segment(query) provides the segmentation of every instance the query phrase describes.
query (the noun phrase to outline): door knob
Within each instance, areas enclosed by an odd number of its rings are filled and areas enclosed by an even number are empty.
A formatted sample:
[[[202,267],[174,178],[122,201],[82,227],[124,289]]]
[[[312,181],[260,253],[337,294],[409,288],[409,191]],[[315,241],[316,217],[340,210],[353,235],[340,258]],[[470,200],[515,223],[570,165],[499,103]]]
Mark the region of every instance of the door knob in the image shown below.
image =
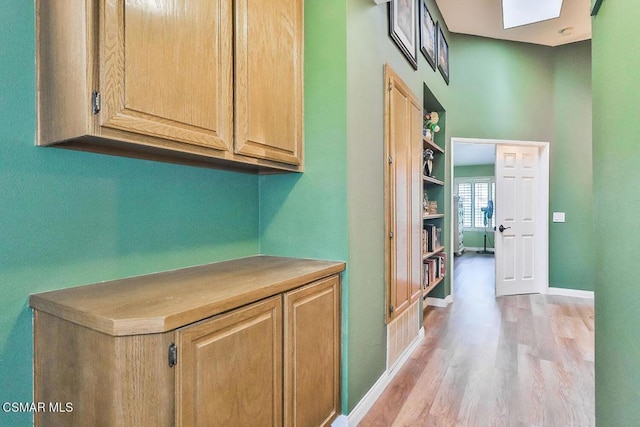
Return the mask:
[[[504,232],[502,231],[512,228],[510,227],[505,227],[502,225],[500,225],[498,229],[499,229],[500,232]]]

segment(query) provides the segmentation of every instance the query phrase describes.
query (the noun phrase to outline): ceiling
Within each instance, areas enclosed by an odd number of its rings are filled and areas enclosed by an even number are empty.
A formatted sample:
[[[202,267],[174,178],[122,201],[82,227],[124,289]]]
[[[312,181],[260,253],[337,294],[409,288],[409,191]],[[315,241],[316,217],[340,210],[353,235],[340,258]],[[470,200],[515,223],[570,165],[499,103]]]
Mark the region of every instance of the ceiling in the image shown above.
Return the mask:
[[[504,30],[502,18],[502,0],[436,0],[437,5],[449,30],[454,33],[465,34],[551,46],[555,46],[591,39],[591,25],[590,8],[591,0],[564,0],[559,18],[521,26]]]
[[[454,166],[486,165],[493,164],[495,163],[496,144],[459,143],[454,143]]]

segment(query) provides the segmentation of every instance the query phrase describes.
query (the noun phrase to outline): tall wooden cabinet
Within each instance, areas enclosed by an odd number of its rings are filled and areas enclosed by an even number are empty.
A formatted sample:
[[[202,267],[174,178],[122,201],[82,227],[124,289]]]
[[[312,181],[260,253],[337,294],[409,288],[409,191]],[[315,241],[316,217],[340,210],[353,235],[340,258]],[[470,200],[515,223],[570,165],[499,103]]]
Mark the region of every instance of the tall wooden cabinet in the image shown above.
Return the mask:
[[[274,2],[243,0],[157,0],[152,2],[115,0],[36,0],[37,56],[38,145],[50,145],[165,161],[257,171],[268,170],[301,171],[303,150],[303,0],[285,0]]]
[[[49,426],[119,425],[124,426],[327,426],[340,414],[340,275],[345,263],[259,256],[169,272],[32,295],[29,304],[35,309],[34,332],[35,401],[71,403],[73,410],[66,412],[45,411],[35,414],[36,425]]]
[[[385,162],[387,163],[385,171],[385,217],[387,304],[387,320],[392,321],[420,297],[421,285],[420,281],[422,268],[421,239],[422,217],[421,213],[422,195],[422,148],[421,144],[422,126],[422,108],[417,98],[408,87],[387,64],[385,70]]]

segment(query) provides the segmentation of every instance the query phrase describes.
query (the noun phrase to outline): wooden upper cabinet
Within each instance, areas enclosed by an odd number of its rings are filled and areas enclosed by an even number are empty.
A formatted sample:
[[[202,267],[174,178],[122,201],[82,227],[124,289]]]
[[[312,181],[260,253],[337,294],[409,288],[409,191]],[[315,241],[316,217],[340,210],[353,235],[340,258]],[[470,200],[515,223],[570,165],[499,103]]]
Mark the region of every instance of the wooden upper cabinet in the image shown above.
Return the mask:
[[[101,68],[99,89],[102,99],[100,126],[228,151],[232,145],[232,39],[232,10],[229,0],[161,0],[152,2],[140,0],[121,1],[106,0],[101,18],[100,45]]]
[[[275,1],[253,0],[237,0],[236,5],[235,90],[236,136],[236,153],[297,165],[302,165],[303,146],[303,0],[283,0]]]
[[[268,2],[252,0],[55,0],[36,0],[37,54],[38,145],[53,145],[125,156],[257,172],[275,170],[302,171],[303,1],[299,0]]]

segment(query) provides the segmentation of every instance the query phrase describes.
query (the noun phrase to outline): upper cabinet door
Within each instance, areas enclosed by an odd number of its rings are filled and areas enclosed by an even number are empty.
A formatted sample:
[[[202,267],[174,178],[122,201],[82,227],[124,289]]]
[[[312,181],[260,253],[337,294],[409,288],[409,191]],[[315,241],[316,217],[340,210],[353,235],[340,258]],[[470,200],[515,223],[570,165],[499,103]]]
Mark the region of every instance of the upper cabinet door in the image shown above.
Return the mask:
[[[235,150],[239,154],[296,165],[302,165],[303,129],[303,0],[281,0],[275,1],[253,0],[236,0],[235,88],[236,136]]]
[[[102,108],[100,126],[221,150],[230,150],[233,141],[232,32],[232,17],[231,2],[227,0],[105,0],[100,19],[100,88]]]

